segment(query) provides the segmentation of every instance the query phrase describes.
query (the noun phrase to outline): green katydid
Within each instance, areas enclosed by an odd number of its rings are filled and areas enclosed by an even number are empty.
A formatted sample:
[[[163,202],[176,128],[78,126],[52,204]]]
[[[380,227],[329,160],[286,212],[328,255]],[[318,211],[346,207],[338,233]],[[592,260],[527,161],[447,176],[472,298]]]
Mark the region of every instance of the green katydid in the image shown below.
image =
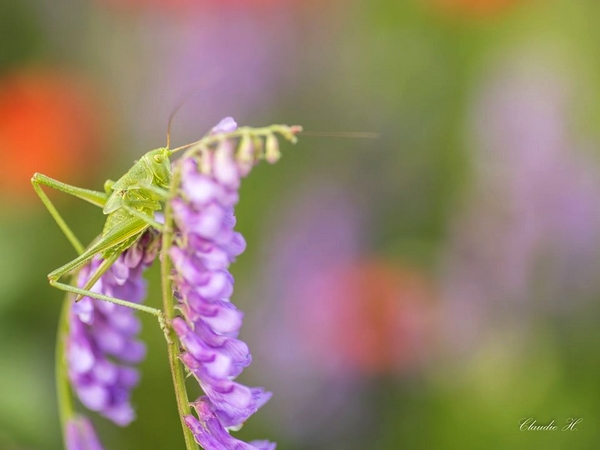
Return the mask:
[[[126,249],[130,247],[150,226],[161,231],[162,226],[154,217],[154,213],[162,209],[162,203],[168,200],[171,177],[171,167],[170,156],[177,151],[190,148],[190,151],[205,151],[222,141],[230,139],[242,139],[248,142],[263,138],[274,140],[277,132],[293,142],[301,128],[282,125],[274,125],[266,128],[253,128],[243,127],[230,132],[210,133],[198,141],[173,149],[169,149],[169,135],[167,135],[167,146],[150,151],[144,155],[116,182],[109,180],[104,183],[104,192],[90,190],[66,184],[39,173],[34,174],[31,181],[34,189],[58,225],[79,255],[74,259],[48,274],[49,283],[58,289],[77,294],[76,300],[86,296],[133,308],[156,316],[165,331],[164,315],[161,310],[93,292],[91,288]],[[74,196],[101,208],[107,217],[103,230],[99,238],[86,248],[82,245],[43,190],[42,185]],[[65,275],[86,264],[98,254],[105,259],[91,276],[85,286],[80,288],[58,281]]]
[[[161,319],[161,312],[156,309],[89,291],[95,283],[117,259],[121,253],[131,246],[143,233],[150,226],[160,229],[160,225],[154,218],[154,212],[161,209],[161,200],[165,200],[170,181],[170,164],[169,157],[173,151],[166,148],[161,148],[148,152],[139,160],[116,182],[106,181],[103,192],[84,189],[63,183],[39,173],[34,174],[31,181],[35,190],[50,213],[80,255],[47,275],[51,285],[65,291],[72,292],[80,296],[88,296],[135,308],[153,314]],[[40,186],[46,186],[70,194],[102,208],[107,218],[101,236],[85,250],[81,244]],[[82,288],[59,282],[60,278],[87,263],[96,255],[101,255],[105,260],[90,277],[86,285]]]

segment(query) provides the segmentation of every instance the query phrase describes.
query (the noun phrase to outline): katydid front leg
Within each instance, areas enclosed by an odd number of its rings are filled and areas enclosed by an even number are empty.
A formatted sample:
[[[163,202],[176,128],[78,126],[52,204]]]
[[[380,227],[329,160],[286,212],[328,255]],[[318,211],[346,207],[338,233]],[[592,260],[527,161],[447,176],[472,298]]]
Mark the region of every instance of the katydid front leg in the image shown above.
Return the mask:
[[[168,343],[171,344],[169,329],[163,312],[159,309],[140,304],[110,296],[105,295],[91,291],[87,289],[78,288],[74,286],[56,281],[50,280],[50,285],[64,291],[76,294],[80,297],[84,297],[85,296],[105,301],[137,310],[146,313],[150,314],[156,317]]]
[[[52,272],[48,276],[50,285],[64,291],[73,293],[77,295],[76,300],[85,296],[113,303],[118,305],[127,307],[150,314],[156,317],[168,343],[170,343],[169,330],[163,312],[159,309],[91,291],[94,284],[110,267],[123,252],[119,248],[129,240],[140,235],[149,225],[143,221],[133,218],[129,227],[112,230],[93,244],[77,258]],[[73,270],[91,261],[92,258],[112,249],[113,251],[90,276],[85,286],[81,288],[57,281],[63,276]]]
[[[132,240],[139,236],[149,227],[148,223],[140,219],[133,217],[127,221],[122,222],[119,227],[115,227],[90,246],[78,257],[48,274],[48,280],[50,285],[58,289],[76,294],[78,298],[89,297],[113,303],[147,313],[155,316],[169,343],[169,331],[162,311],[158,309],[91,291],[92,286],[116,260],[123,251],[122,247],[128,248]],[[112,250],[112,255],[108,256],[106,260],[91,276],[86,286],[80,288],[58,281],[61,277],[83,265],[89,263],[94,256],[101,255]]]

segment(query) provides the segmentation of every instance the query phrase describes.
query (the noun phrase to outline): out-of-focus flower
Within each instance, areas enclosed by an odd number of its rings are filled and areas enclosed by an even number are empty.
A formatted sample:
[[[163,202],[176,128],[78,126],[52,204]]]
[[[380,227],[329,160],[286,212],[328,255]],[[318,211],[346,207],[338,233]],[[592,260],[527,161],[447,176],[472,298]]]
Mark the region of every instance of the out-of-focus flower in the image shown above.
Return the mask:
[[[238,0],[98,0],[98,2],[116,10],[134,12],[149,11],[165,13],[178,13],[182,14],[197,11],[204,11],[212,9],[225,9],[232,10],[273,7],[279,2],[276,0],[248,0],[241,2]]]
[[[67,357],[70,381],[80,401],[89,409],[97,412],[120,426],[126,426],[134,419],[135,414],[130,403],[131,390],[139,381],[139,373],[132,365],[140,362],[145,356],[145,345],[135,338],[140,330],[140,322],[133,309],[84,296],[79,302],[72,304],[67,345]],[[157,253],[159,241],[154,231],[147,231],[134,246],[126,250],[93,287],[92,291],[137,303],[143,302],[146,293],[146,285],[141,273],[153,262]],[[84,286],[91,275],[103,260],[99,258],[94,258],[90,264],[81,270],[78,279],[78,286]]]
[[[74,182],[83,180],[94,171],[95,149],[100,148],[104,124],[99,118],[100,101],[91,88],[82,78],[70,73],[39,69],[18,71],[4,75],[0,80],[0,139],[4,166],[9,168],[0,179],[0,191],[5,197],[35,198],[29,181],[33,173],[37,171],[58,179]]]
[[[307,353],[315,356],[317,365],[367,375],[398,373],[411,369],[426,359],[430,350],[433,290],[430,281],[419,271],[380,260],[372,259],[349,262],[318,274],[306,281],[302,302],[291,305],[290,314],[295,318],[295,324],[290,323],[298,335],[306,338],[299,344],[307,346]]]
[[[481,90],[474,105],[474,129],[477,139],[474,157],[476,173],[475,188],[465,211],[457,217],[444,264],[443,298],[445,305],[448,330],[448,341],[466,349],[479,342],[492,323],[506,321],[514,325],[527,322],[533,312],[557,310],[575,307],[578,298],[590,294],[597,285],[597,274],[600,267],[598,240],[600,229],[600,172],[597,165],[581,151],[566,128],[569,121],[569,82],[550,67],[534,62],[536,58],[526,57],[517,60],[494,76]]]
[[[77,416],[69,421],[66,426],[66,450],[104,450],[97,436],[92,424],[88,418],[81,416]]]
[[[270,398],[272,394],[260,388],[251,388],[233,381],[252,360],[247,345],[237,338],[242,324],[243,314],[229,301],[233,291],[233,278],[227,268],[245,248],[245,242],[240,233],[234,231],[235,220],[233,209],[238,201],[238,191],[241,178],[258,158],[254,155],[252,141],[245,141],[251,146],[243,148],[250,153],[236,157],[234,143],[226,139],[219,143],[214,152],[204,152],[200,158],[192,156],[181,159],[181,185],[179,193],[171,202],[176,226],[176,236],[170,255],[174,268],[174,284],[182,316],[173,319],[173,327],[185,352],[181,357],[183,363],[196,378],[205,394],[194,402],[199,417],[187,416],[185,420],[199,443],[208,450],[229,449],[270,449],[275,445],[264,442],[255,447],[230,437],[225,428],[238,428]],[[233,119],[225,119],[212,129],[213,133],[232,131],[237,127]]]
[[[137,143],[136,148],[153,148],[164,139],[170,114],[183,102],[172,123],[171,136],[174,142],[182,143],[194,141],[217,119],[235,110],[237,116],[254,118],[268,115],[275,102],[288,95],[289,91],[282,92],[282,86],[296,84],[298,58],[295,37],[300,33],[306,33],[306,23],[301,30],[296,5],[304,2],[274,2],[268,7],[261,9],[259,15],[252,11],[260,2],[232,2],[229,8],[221,1],[201,2],[193,2],[197,6],[190,11],[183,6],[176,18],[163,14],[146,14],[136,24],[137,43],[143,47],[133,68],[129,63],[129,53],[118,46],[104,50],[98,57],[107,59],[103,65],[113,78],[114,94],[122,104],[121,111],[129,134]],[[178,2],[164,2],[163,7],[178,10]],[[127,66],[129,70],[110,70],[121,65]],[[160,33],[156,33],[156,20],[160,20]],[[124,27],[130,28],[130,22],[124,21]],[[156,9],[144,6],[144,11]],[[101,34],[95,39],[105,39]],[[127,2],[118,1],[119,6]]]
[[[349,448],[354,440],[369,434],[366,418],[374,414],[369,404],[364,401],[370,380],[379,377],[393,377],[417,370],[430,351],[432,320],[434,316],[433,289],[427,277],[416,270],[365,255],[363,221],[367,214],[344,193],[321,183],[313,183],[313,188],[305,188],[286,213],[278,207],[276,217],[269,221],[271,229],[278,225],[279,231],[268,235],[268,249],[264,259],[264,275],[257,277],[262,288],[254,294],[262,299],[252,331],[269,351],[260,357],[268,363],[261,368],[260,376],[269,378],[277,394],[275,404],[276,420],[285,431],[303,447],[328,448]]]

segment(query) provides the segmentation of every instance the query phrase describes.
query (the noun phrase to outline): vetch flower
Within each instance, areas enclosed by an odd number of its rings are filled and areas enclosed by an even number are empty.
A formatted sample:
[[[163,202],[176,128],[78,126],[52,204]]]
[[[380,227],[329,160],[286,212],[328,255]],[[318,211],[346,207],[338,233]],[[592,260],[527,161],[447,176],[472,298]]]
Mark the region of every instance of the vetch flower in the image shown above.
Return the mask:
[[[275,444],[264,441],[247,444],[231,437],[227,429],[237,429],[271,397],[271,393],[259,388],[251,388],[233,381],[252,361],[248,346],[237,338],[244,316],[230,301],[234,280],[227,268],[246,247],[242,234],[234,231],[235,221],[233,209],[237,202],[241,178],[258,159],[267,155],[257,155],[266,148],[262,145],[256,145],[250,136],[241,136],[239,152],[234,139],[222,138],[213,150],[203,149],[200,154],[191,153],[180,160],[181,181],[177,195],[171,200],[175,229],[175,237],[169,253],[174,269],[173,274],[175,294],[182,317],[176,317],[171,323],[185,352],[181,356],[181,361],[198,381],[205,394],[193,403],[199,417],[185,416],[185,421],[199,443],[207,450],[228,449],[275,449]],[[211,130],[211,134],[233,132],[237,126],[232,118],[226,118]],[[268,143],[275,137],[269,134],[266,138]]]
[[[194,403],[194,407],[198,415],[199,419],[191,415],[185,416],[185,422],[192,432],[198,443],[206,450],[275,450],[276,444],[264,440],[247,443],[234,438],[226,431],[221,422],[214,413],[210,400],[206,397],[201,397],[198,401]]]
[[[79,302],[73,304],[70,313],[70,324],[67,345],[67,356],[69,379],[80,401],[89,409],[97,412],[120,426],[126,426],[134,419],[135,414],[130,403],[131,389],[136,386],[139,380],[139,373],[132,365],[139,363],[145,356],[145,345],[136,338],[140,330],[141,324],[133,309],[84,296]],[[146,286],[141,274],[154,261],[158,248],[157,233],[151,230],[142,235],[138,242],[124,252],[91,289],[91,291],[141,304],[146,294]],[[78,279],[78,286],[85,285],[90,276],[102,263],[102,258],[94,258],[89,265],[81,270]]]
[[[66,426],[66,450],[104,450],[89,419],[83,416],[77,416],[69,421]]]

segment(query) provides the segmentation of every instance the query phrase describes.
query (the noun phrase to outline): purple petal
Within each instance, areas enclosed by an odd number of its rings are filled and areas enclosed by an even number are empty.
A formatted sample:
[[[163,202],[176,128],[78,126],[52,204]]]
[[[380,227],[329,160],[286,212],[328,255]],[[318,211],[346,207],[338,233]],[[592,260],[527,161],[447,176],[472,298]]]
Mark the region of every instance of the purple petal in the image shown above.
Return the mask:
[[[66,426],[66,450],[104,450],[89,419],[82,416],[79,416],[72,419],[70,419]]]
[[[184,182],[183,187],[186,197],[187,195],[188,200],[199,206],[207,204],[218,198],[221,194],[222,188],[218,185],[208,176],[197,173],[193,176],[187,177]]]
[[[93,411],[100,411],[108,405],[109,401],[109,393],[106,387],[98,383],[95,383],[87,385],[79,385],[76,389],[80,400],[87,408]]]
[[[237,124],[233,118],[228,116],[223,118],[219,123],[212,128],[210,134],[225,133],[232,132],[237,129]]]
[[[197,441],[205,450],[275,450],[275,444],[268,443],[267,441],[255,441],[258,445],[246,443],[235,438],[230,435],[216,416],[209,401],[206,397],[202,397],[194,403],[199,419],[189,415],[184,418],[186,425],[189,427]]]
[[[238,190],[240,183],[240,176],[237,164],[234,158],[232,145],[228,140],[220,144],[214,154],[213,165],[213,174],[216,181],[221,185],[232,190]]]
[[[70,370],[80,373],[88,372],[93,366],[96,360],[88,341],[85,339],[71,339],[68,345],[67,358]]]
[[[107,408],[103,411],[103,415],[114,422],[116,425],[123,426],[123,427],[129,425],[135,418],[135,413],[131,406],[128,402],[124,402],[119,404],[111,406]]]

